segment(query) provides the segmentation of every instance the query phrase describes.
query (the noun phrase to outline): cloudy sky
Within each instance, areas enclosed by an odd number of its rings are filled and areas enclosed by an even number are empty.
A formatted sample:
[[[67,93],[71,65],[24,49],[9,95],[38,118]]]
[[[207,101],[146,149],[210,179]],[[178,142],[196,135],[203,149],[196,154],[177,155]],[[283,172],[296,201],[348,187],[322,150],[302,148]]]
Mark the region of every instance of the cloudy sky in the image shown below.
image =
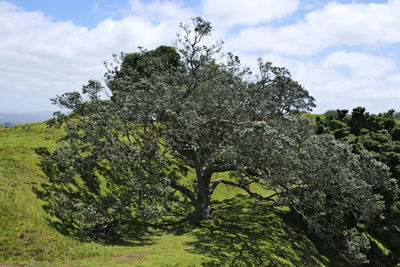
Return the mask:
[[[287,67],[294,77],[316,98],[317,107],[313,112],[321,113],[329,109],[344,108],[351,109],[357,106],[363,106],[373,113],[386,111],[391,108],[400,111],[400,0],[376,1],[281,0],[113,0],[73,0],[65,1],[43,0],[0,0],[0,112],[31,112],[47,110],[54,110],[49,99],[65,91],[78,90],[89,79],[102,79],[104,71],[103,61],[110,59],[113,53],[136,51],[139,46],[150,49],[162,44],[173,45],[180,22],[189,23],[191,17],[200,16],[211,21],[215,31],[211,38],[225,40],[224,51],[232,51],[240,56],[245,64],[251,67],[255,65],[256,59],[260,57],[277,65]]]

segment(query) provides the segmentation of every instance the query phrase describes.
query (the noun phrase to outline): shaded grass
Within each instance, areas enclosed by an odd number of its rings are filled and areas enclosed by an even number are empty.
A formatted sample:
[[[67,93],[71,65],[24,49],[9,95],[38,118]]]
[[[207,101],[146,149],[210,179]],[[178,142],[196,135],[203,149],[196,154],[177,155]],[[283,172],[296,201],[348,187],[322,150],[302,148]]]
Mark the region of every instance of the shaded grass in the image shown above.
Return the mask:
[[[302,233],[296,232],[294,228],[286,224],[281,214],[287,212],[275,210],[270,204],[258,203],[242,195],[217,203],[215,213],[216,219],[205,224],[201,227],[193,231],[197,241],[190,243],[194,247],[192,251],[206,256],[204,265],[209,265],[252,266],[326,266],[330,261],[325,257],[319,254],[313,243]]]
[[[236,197],[215,203],[215,219],[204,224],[193,232],[197,240],[191,243],[193,247],[192,252],[204,255],[203,266],[218,266],[222,265],[237,266],[348,266],[334,251],[325,248],[325,253],[320,253],[323,248],[322,244],[309,238],[302,227],[287,208],[277,207],[255,200],[244,195],[237,195]]]
[[[36,197],[32,190],[32,186],[46,180],[37,164],[41,161],[34,151],[35,148],[42,147],[54,148],[56,140],[64,133],[59,129],[48,129],[44,124],[38,124],[28,124],[10,128],[0,127],[0,263],[5,264],[13,264],[39,266],[79,266],[84,265],[95,266],[124,265],[132,262],[141,261],[144,256],[146,260],[143,266],[154,266],[158,261],[162,264],[174,264],[177,260],[184,262],[190,258],[190,262],[198,262],[200,258],[185,251],[184,243],[194,238],[189,235],[174,236],[153,232],[148,242],[142,242],[128,246],[101,245],[93,242],[81,242],[61,234],[47,224],[44,213],[41,207],[42,203]],[[134,255],[139,253],[135,256],[129,256],[123,257],[123,255]]]
[[[33,149],[40,147],[55,148],[55,141],[64,133],[59,129],[49,129],[42,123],[21,125],[14,128],[0,127],[0,264],[13,264],[35,266],[204,266],[226,265],[245,266],[253,265],[276,266],[317,266],[332,265],[336,260],[334,253],[323,254],[323,246],[308,238],[303,227],[298,225],[285,209],[277,209],[250,199],[246,196],[237,194],[244,193],[239,189],[222,184],[217,187],[213,197],[215,220],[205,222],[197,227],[187,224],[161,229],[152,229],[139,239],[132,239],[129,245],[106,245],[93,242],[83,242],[60,233],[46,222],[46,215],[41,207],[42,203],[32,191],[32,186],[47,180],[37,165],[40,159]],[[187,178],[187,184],[195,177],[190,171]],[[219,177],[228,178],[228,174],[219,174],[215,179]],[[256,191],[266,193],[265,189],[258,187]]]

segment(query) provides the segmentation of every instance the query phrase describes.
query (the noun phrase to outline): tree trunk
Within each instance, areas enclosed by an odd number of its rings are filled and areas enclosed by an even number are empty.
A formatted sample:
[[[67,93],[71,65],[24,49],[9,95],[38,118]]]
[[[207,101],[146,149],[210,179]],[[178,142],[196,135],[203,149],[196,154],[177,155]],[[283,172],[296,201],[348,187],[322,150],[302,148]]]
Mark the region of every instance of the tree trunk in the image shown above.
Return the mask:
[[[196,203],[195,210],[188,216],[189,221],[194,222],[199,222],[206,219],[212,219],[211,208],[211,198],[210,194],[206,195],[203,195],[200,199],[199,197],[199,193],[198,198]]]
[[[208,219],[212,219],[211,208],[211,191],[209,186],[210,184],[211,175],[207,175],[209,176],[204,176],[198,177],[198,189],[195,206],[195,210],[188,216],[188,220],[192,222],[197,223],[203,220]]]

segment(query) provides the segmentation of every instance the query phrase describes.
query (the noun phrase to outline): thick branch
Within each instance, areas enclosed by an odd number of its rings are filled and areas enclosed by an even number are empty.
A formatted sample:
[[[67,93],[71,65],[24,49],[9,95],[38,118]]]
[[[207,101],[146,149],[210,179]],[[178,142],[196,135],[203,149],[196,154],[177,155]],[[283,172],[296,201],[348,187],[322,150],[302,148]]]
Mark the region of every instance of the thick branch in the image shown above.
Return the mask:
[[[193,192],[186,187],[179,184],[176,181],[170,180],[169,179],[168,183],[172,188],[177,190],[186,196],[190,199],[193,205],[195,205],[197,199],[196,198]]]
[[[238,165],[236,164],[231,164],[227,165],[219,165],[213,166],[209,168],[209,172],[213,173],[218,172],[220,172],[233,171],[238,169]]]
[[[214,191],[217,186],[221,183],[237,187],[245,191],[252,197],[254,197],[264,201],[274,201],[273,198],[274,197],[282,193],[284,192],[282,190],[278,190],[274,193],[271,194],[266,197],[261,196],[260,194],[256,193],[253,192],[249,189],[248,184],[244,184],[244,185],[236,183],[219,178],[213,183],[210,189],[211,193]]]
[[[192,152],[193,158],[195,163],[195,167],[196,175],[197,179],[199,179],[199,177],[203,177],[203,171],[204,171],[202,167],[202,163],[198,154],[196,151],[196,149],[193,149]]]

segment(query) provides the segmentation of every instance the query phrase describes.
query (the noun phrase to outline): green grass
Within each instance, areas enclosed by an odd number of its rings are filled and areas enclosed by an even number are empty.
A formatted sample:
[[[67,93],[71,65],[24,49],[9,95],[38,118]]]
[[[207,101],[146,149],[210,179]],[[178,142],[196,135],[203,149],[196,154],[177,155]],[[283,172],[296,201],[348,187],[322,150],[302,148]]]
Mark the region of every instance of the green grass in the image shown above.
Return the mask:
[[[92,242],[82,242],[61,234],[46,223],[46,215],[41,207],[42,203],[32,191],[32,186],[46,180],[38,165],[40,158],[33,150],[38,147],[54,148],[56,140],[63,134],[60,129],[49,129],[42,123],[21,125],[14,128],[0,127],[0,264],[13,265],[42,266],[196,266],[204,265],[209,266],[229,265],[240,266],[256,265],[279,266],[339,266],[344,265],[334,253],[306,235],[304,227],[300,226],[287,210],[273,208],[267,204],[251,200],[238,189],[222,184],[216,189],[213,199],[215,219],[204,223],[197,227],[186,225],[158,230],[153,230],[141,239],[129,245],[104,245]]]
[[[302,117],[310,119],[312,122],[316,122],[316,118],[319,117],[322,119],[325,117],[323,114],[318,114],[306,113],[302,113],[301,115]]]

